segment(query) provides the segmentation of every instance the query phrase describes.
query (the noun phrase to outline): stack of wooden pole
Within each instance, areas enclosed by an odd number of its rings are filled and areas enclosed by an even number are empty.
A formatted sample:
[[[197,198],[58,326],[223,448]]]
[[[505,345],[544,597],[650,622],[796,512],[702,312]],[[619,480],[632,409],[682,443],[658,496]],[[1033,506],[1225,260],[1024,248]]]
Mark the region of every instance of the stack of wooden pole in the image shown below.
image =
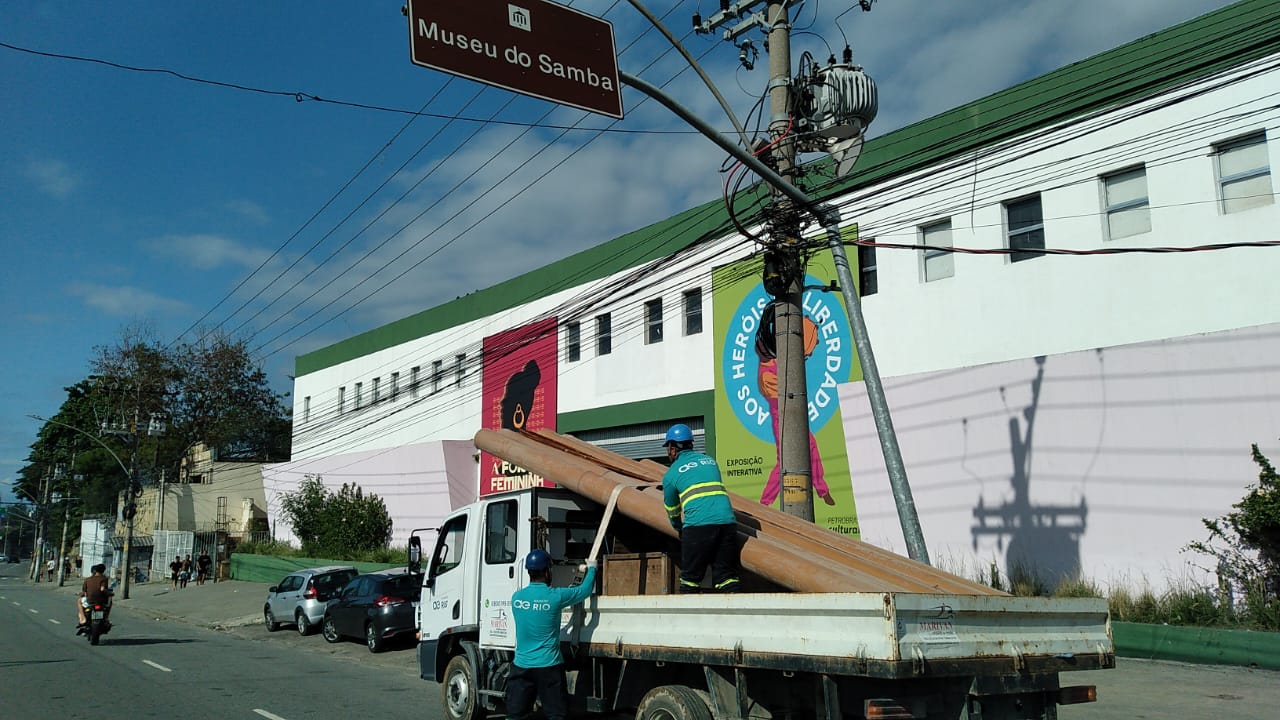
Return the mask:
[[[742,567],[779,585],[796,592],[898,592],[971,595],[1004,595],[989,587],[840,534],[734,494],[730,493],[742,542]],[[518,433],[506,430],[480,430],[475,437],[476,446],[603,505],[617,486],[624,486],[617,499],[617,511],[658,531],[675,536],[667,517],[659,485],[666,468],[654,462],[632,460],[573,438],[548,431]]]

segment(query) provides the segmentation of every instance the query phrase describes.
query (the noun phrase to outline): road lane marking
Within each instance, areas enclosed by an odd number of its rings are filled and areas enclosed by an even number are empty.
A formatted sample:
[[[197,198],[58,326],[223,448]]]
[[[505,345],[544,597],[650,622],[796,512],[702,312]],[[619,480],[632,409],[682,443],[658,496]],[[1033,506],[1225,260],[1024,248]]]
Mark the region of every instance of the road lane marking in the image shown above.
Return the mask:
[[[165,672],[173,672],[168,668],[158,664],[152,661],[144,659],[142,662],[152,667]]]
[[[56,624],[62,624],[58,620],[51,618],[50,617],[49,622]]]
[[[286,720],[285,718],[262,709],[253,709],[253,712],[269,720]]]

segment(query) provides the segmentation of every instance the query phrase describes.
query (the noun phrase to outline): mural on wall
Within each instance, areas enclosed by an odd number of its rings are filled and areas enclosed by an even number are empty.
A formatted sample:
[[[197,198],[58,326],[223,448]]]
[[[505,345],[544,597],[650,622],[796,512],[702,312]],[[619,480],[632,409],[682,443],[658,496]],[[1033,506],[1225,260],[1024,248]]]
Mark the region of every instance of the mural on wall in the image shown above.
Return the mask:
[[[556,429],[557,397],[557,340],[558,324],[556,318],[551,318],[483,338],[482,350],[482,408],[481,426],[487,429],[529,430]],[[480,496],[531,487],[548,487],[553,484],[538,475],[483,451],[480,462]]]
[[[767,505],[776,505],[781,487],[777,439],[779,431],[778,395],[786,389],[780,388],[773,334],[773,298],[764,291],[758,258],[719,267],[712,273],[716,299],[714,324],[716,352],[715,415],[716,454],[728,489]],[[860,528],[842,427],[837,386],[862,377],[855,356],[848,320],[839,293],[809,288],[803,293],[805,366],[810,433],[809,442],[816,523],[843,534],[860,538]],[[805,286],[825,287],[836,274],[829,253],[823,252],[810,259]]]

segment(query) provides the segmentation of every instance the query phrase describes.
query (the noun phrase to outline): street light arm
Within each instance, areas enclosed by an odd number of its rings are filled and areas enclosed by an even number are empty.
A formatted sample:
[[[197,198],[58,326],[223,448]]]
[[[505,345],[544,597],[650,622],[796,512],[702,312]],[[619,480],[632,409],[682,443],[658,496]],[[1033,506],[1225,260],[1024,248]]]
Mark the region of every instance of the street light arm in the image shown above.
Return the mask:
[[[656,28],[664,35],[673,46],[686,60],[703,81],[723,109],[739,135],[744,148],[751,148],[751,142],[745,129],[725,99],[697,61],[659,19],[655,16],[638,0],[629,0],[630,4],[646,18]]]
[[[621,71],[619,77],[621,82],[642,92],[659,102],[688,123],[754,172],[762,177],[765,181],[802,207],[809,210],[813,209],[814,201],[807,195],[765,164],[757,157],[745,149],[733,144],[708,124],[659,88],[637,76]]]
[[[28,417],[44,422],[51,423],[71,430],[89,438],[106,450],[113,457],[124,472],[126,476],[132,479],[132,474],[119,457],[111,448],[94,435],[71,425],[63,422],[38,416],[33,414],[28,414]]]

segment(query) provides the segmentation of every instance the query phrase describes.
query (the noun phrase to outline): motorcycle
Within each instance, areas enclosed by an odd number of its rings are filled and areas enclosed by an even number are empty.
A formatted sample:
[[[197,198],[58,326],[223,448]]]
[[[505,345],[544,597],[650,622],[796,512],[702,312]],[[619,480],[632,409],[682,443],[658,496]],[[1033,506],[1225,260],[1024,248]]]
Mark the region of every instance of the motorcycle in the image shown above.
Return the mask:
[[[82,599],[86,614],[87,630],[85,634],[91,645],[99,645],[101,637],[109,632],[112,626],[108,619],[110,607],[110,598],[104,603],[89,603],[86,599]]]

